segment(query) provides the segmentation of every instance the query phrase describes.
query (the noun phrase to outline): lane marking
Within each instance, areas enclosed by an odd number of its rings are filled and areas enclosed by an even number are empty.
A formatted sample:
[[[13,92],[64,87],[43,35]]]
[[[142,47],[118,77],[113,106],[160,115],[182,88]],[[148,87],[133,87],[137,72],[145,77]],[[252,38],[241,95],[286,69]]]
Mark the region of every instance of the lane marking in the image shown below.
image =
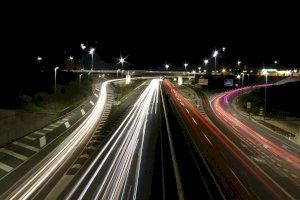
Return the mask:
[[[284,171],[288,173],[290,171],[288,169],[284,168],[283,169]]]
[[[36,138],[28,136],[25,136],[24,138],[29,140],[34,141]]]
[[[2,152],[9,155],[24,161],[28,159],[29,158],[25,156],[10,150],[8,149],[2,148],[1,147],[0,152]]]
[[[42,132],[38,131],[33,132],[38,135],[42,135],[43,136],[47,134]]]
[[[298,177],[294,174],[290,174],[293,178],[297,179]]]
[[[94,105],[94,102],[90,100],[90,104],[93,105]]]
[[[85,110],[83,109],[81,109],[81,114],[84,115],[85,115]]]
[[[48,131],[53,131],[53,129],[47,128],[43,128],[43,130]]]
[[[213,145],[209,139],[206,135],[206,134],[203,133],[203,134],[208,141],[211,145],[212,147]]]
[[[9,172],[13,170],[13,168],[12,167],[5,164],[1,162],[0,163],[0,169],[1,169],[6,172]]]
[[[196,125],[198,125],[194,118],[192,116],[192,119]]]
[[[61,125],[59,125],[55,123],[55,124],[48,125],[54,127],[56,128],[60,126]]]
[[[12,143],[14,144],[21,147],[28,149],[32,151],[38,152],[40,149],[37,148],[23,143],[16,141]]]
[[[94,95],[95,96],[98,98],[98,96],[95,92]]]

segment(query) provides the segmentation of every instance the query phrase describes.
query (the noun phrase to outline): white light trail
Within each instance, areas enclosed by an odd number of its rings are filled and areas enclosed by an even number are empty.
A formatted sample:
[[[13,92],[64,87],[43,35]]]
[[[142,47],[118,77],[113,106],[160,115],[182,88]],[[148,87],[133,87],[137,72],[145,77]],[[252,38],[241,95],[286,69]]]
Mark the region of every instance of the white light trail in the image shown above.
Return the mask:
[[[151,110],[154,108],[158,101],[158,95],[160,80],[158,79],[153,79],[144,91],[140,96],[127,116],[109,140],[86,170],[67,196],[67,199],[71,198],[80,187],[82,183],[85,183],[84,189],[82,190],[78,199],[84,199],[85,195],[89,194],[88,189],[94,184],[98,184],[97,192],[93,197],[93,199],[97,199],[101,197],[103,199],[118,199],[123,196],[128,184],[129,174],[134,173],[135,174],[133,184],[132,198],[136,199],[137,190],[139,179],[140,166],[142,158],[143,145],[144,141],[144,136],[146,132],[146,127],[148,115],[151,114]],[[95,179],[102,175],[103,177],[101,183],[95,183]],[[90,177],[86,184],[83,179]],[[93,172],[92,176],[87,176],[91,171]],[[97,169],[93,170],[92,169],[96,167]]]
[[[83,140],[95,129],[103,111],[107,100],[107,85],[111,82],[117,80],[111,80],[109,81],[103,82],[100,92],[98,100],[90,115],[82,122],[80,126],[76,129],[51,153],[42,161],[42,166],[38,169],[34,168],[33,170],[35,170],[29,178],[12,192],[7,199],[27,199],[36,192],[37,189],[52,176],[52,175],[69,156],[71,156],[74,151]]]

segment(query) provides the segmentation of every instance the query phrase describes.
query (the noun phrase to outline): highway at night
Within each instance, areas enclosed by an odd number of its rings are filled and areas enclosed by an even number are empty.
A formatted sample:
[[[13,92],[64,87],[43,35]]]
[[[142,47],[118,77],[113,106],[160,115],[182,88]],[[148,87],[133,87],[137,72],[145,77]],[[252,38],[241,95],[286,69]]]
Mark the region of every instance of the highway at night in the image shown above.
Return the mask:
[[[198,91],[201,98],[202,105],[199,109],[168,78],[135,77],[131,81],[136,82],[131,92],[121,98],[122,102],[117,106],[112,106],[114,88],[125,83],[125,79],[114,79],[102,82],[94,92],[94,104],[87,102],[92,108],[87,114],[80,112],[84,117],[70,129],[68,134],[60,140],[56,139],[39,152],[2,178],[2,183],[7,182],[6,189],[2,191],[1,198],[6,199],[39,199],[45,196],[49,199],[143,199],[150,195],[155,198],[190,198],[195,194],[204,196],[211,199],[229,199],[233,198],[244,199],[299,199],[299,148],[294,142],[273,133],[236,109],[236,100],[240,95],[256,88],[273,85],[258,85],[234,89],[227,92],[219,93],[211,98],[205,93]],[[13,183],[9,182],[9,177],[19,177],[19,181]],[[9,152],[13,157],[20,155],[4,149],[3,153]],[[33,168],[23,175],[19,170]],[[87,161],[82,163],[83,158]]]
[[[261,86],[256,86],[233,90],[229,92],[226,92],[215,97],[210,103],[214,113],[211,117],[215,118],[213,122],[218,121],[216,124],[220,125],[226,134],[245,154],[249,157],[282,188],[293,197],[297,199],[300,197],[299,191],[300,181],[300,175],[299,171],[300,167],[299,148],[292,142],[273,133],[269,130],[249,119],[249,116],[242,115],[234,109],[234,103],[238,94],[256,87],[266,87],[263,85]]]
[[[145,134],[150,134],[158,115],[159,87],[160,79],[153,79],[137,100],[132,109],[116,131],[115,131],[108,142],[96,156],[89,166],[70,190],[67,195],[67,198],[91,199],[97,199],[101,198],[110,199],[128,198],[133,199],[137,198],[138,193],[138,189],[143,182],[143,177],[140,176],[143,167],[144,147],[144,140],[150,138]]]
[[[300,200],[300,72],[299,51],[300,47],[299,6],[290,2],[242,2],[219,1],[188,2],[184,1],[135,3],[124,1],[71,2],[45,3],[3,1],[2,46],[0,89],[0,200],[178,200],[202,199],[215,200]]]
[[[230,197],[230,195],[238,196],[241,198],[289,198],[293,199],[297,197],[298,191],[294,189],[294,193],[288,190],[288,191],[268,174],[255,162],[234,143],[231,138],[224,134],[212,123],[201,115],[199,111],[194,107],[166,80],[164,83],[168,89],[172,100],[176,107],[181,113],[184,118],[193,131],[192,135],[198,143],[201,150],[205,152],[204,156],[207,160],[209,167],[215,174],[220,185],[220,190],[224,193],[226,197]],[[228,193],[225,191],[235,191]],[[295,181],[290,183],[295,184]],[[296,184],[294,188],[298,187]]]

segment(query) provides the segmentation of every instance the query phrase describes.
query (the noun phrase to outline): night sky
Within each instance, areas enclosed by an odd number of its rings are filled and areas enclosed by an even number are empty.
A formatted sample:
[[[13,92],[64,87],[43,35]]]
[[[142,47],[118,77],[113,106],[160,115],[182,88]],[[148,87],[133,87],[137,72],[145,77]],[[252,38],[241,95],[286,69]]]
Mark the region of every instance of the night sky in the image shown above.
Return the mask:
[[[57,4],[41,3],[31,6],[24,3],[10,6],[8,14],[3,15],[3,32],[2,41],[4,45],[4,57],[5,63],[1,68],[13,73],[17,68],[21,73],[26,73],[36,62],[37,55],[43,57],[43,62],[49,67],[62,64],[64,59],[70,55],[78,59],[84,54],[80,48],[80,42],[96,48],[96,53],[106,62],[111,63],[116,62],[115,58],[122,53],[132,65],[131,67],[138,69],[162,67],[167,61],[172,66],[181,67],[186,60],[192,66],[196,66],[203,62],[204,57],[210,57],[214,49],[226,47],[226,54],[219,61],[227,65],[234,65],[239,58],[247,66],[261,67],[263,63],[271,63],[277,60],[281,65],[289,67],[299,66],[299,50],[300,44],[299,17],[296,5],[289,4],[283,5],[274,3],[270,4],[258,2],[238,4],[225,1],[210,3],[176,3],[172,2],[166,3],[149,1],[137,3],[136,2],[126,3],[112,2],[108,4],[87,2],[83,3]]]

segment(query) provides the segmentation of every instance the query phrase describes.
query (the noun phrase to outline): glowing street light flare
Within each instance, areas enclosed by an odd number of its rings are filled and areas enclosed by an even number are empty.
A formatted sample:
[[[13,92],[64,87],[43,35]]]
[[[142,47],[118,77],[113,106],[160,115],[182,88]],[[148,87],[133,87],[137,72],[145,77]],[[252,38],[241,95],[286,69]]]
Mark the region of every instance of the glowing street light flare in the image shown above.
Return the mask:
[[[91,54],[93,54],[95,50],[94,48],[91,48],[89,52]]]
[[[213,57],[217,57],[218,53],[217,49],[215,52],[214,50]]]
[[[80,46],[82,50],[86,49],[86,46],[82,43],[81,42]]]
[[[167,71],[170,66],[169,65],[169,64],[166,64],[165,67]]]
[[[69,56],[69,59],[72,60],[75,58],[73,56]]]
[[[189,63],[184,63],[185,71],[186,71],[188,64]]]
[[[214,65],[215,68],[215,72],[216,70],[216,61],[217,63],[216,58],[217,60],[218,51],[216,51],[218,50],[214,51],[213,56],[215,59],[215,67]]]
[[[226,47],[223,47],[222,50],[224,53],[226,49]]]

